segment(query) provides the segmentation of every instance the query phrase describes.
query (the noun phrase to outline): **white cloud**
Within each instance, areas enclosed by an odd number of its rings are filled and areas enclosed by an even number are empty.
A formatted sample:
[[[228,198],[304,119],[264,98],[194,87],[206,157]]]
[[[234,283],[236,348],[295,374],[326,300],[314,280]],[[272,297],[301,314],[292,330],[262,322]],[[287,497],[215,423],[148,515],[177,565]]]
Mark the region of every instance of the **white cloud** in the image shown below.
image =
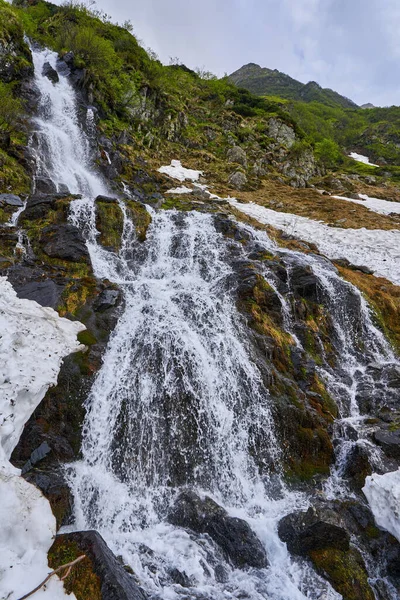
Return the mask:
[[[203,66],[219,75],[235,70],[245,63],[253,62],[283,71],[304,82],[315,80],[325,87],[330,87],[360,103],[369,101],[379,104],[400,104],[399,88],[400,28],[400,0],[274,0],[188,0],[149,0],[133,3],[122,0],[98,0],[98,5],[120,22],[130,19],[139,38],[156,51],[164,62],[168,62],[170,56],[179,58],[190,67]]]

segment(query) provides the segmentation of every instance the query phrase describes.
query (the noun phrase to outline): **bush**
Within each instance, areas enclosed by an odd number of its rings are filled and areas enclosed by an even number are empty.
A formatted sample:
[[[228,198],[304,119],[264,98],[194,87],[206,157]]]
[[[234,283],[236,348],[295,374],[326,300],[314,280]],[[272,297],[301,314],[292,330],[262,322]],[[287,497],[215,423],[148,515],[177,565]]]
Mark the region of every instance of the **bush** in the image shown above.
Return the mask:
[[[340,163],[342,158],[342,154],[340,148],[336,142],[330,139],[326,138],[320,142],[316,143],[315,148],[315,156],[324,166],[328,168],[332,168],[336,166]]]

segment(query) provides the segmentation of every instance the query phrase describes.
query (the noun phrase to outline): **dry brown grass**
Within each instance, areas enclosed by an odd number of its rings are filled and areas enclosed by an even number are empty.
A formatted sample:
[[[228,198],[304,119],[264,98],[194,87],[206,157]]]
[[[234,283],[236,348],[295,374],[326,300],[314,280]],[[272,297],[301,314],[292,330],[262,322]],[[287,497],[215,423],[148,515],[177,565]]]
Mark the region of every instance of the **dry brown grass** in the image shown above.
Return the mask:
[[[235,194],[238,200],[253,202],[274,210],[298,215],[321,221],[329,225],[345,228],[360,228],[389,230],[394,229],[400,229],[400,215],[396,218],[378,214],[369,210],[364,206],[344,200],[339,200],[329,196],[321,195],[313,189],[295,189],[272,180],[265,180],[260,190],[239,192]]]

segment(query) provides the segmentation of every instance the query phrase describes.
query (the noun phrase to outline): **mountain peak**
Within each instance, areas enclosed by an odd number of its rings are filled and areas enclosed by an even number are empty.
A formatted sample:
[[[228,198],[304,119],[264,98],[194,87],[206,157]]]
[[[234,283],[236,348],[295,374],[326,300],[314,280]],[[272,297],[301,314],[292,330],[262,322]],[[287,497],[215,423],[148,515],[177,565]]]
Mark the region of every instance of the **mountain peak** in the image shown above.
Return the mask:
[[[229,77],[238,87],[242,87],[257,95],[263,96],[268,95],[275,96],[279,96],[285,99],[309,102],[316,101],[332,107],[339,106],[343,108],[356,108],[357,106],[353,101],[328,88],[322,88],[317,82],[313,81],[304,84],[294,79],[288,75],[276,69],[273,70],[266,67],[262,67],[253,62],[245,65],[230,75]]]

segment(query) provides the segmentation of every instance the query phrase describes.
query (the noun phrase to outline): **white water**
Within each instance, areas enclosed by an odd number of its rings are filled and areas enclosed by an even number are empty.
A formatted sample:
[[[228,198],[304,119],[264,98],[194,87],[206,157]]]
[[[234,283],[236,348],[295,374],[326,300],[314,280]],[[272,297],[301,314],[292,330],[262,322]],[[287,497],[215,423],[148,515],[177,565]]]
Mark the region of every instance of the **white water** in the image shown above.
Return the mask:
[[[125,294],[125,309],[108,345],[103,364],[88,399],[81,461],[70,466],[69,477],[75,501],[76,529],[93,528],[99,530],[113,550],[132,566],[142,586],[158,598],[188,597],[185,589],[171,580],[170,571],[174,568],[184,572],[191,580],[190,596],[218,600],[241,597],[273,600],[336,599],[340,597],[302,561],[293,561],[277,535],[277,523],[286,514],[309,504],[305,495],[287,490],[281,479],[281,454],[272,416],[270,395],[254,359],[244,324],[235,307],[226,241],[215,229],[212,215],[198,213],[152,212],[153,221],[144,245],[137,242],[123,202],[119,203],[125,215],[123,245],[119,255],[106,251],[96,243],[94,196],[107,192],[102,181],[91,171],[88,140],[79,125],[74,92],[63,75],[56,86],[40,75],[44,60],[57,64],[53,53],[34,52],[36,75],[42,94],[42,116],[38,121],[38,148],[40,172],[85,198],[72,203],[71,220],[85,232],[96,275],[119,283]],[[352,290],[323,259],[282,250],[284,261],[303,261],[318,275],[324,297],[335,319],[335,341],[341,353],[340,378],[328,370],[322,374],[341,403],[342,417],[359,420],[356,398],[357,381],[362,380],[368,360],[391,361],[390,350],[377,329],[372,325],[367,307],[355,290],[361,316],[360,331],[347,313],[341,297],[344,288]],[[187,485],[213,497],[233,515],[246,519],[265,545],[270,563],[268,569],[243,571],[226,566],[227,582],[219,582],[216,567],[223,560],[217,547],[207,536],[194,535],[166,523],[167,510],[177,491]],[[294,338],[294,345],[302,347],[293,330],[294,319],[290,304],[281,293],[285,326]],[[267,236],[248,229],[261,245],[278,250]],[[361,339],[370,344],[366,357],[355,341]],[[264,450],[257,460],[252,450],[262,439]]]

